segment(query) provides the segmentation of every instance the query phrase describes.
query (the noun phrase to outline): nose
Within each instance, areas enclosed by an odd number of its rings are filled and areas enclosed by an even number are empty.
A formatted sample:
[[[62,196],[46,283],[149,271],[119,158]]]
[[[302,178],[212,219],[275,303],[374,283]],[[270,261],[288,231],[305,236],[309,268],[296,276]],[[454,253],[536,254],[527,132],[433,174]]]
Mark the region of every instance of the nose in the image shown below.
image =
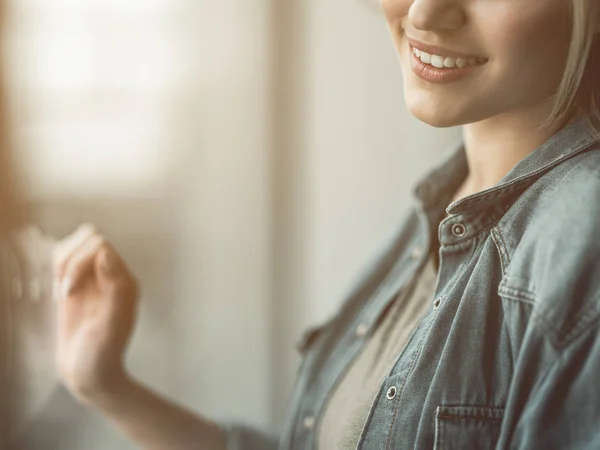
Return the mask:
[[[466,14],[460,0],[414,0],[409,9],[408,18],[411,25],[415,28],[424,31],[437,31],[442,30],[451,31],[461,28],[466,23]]]

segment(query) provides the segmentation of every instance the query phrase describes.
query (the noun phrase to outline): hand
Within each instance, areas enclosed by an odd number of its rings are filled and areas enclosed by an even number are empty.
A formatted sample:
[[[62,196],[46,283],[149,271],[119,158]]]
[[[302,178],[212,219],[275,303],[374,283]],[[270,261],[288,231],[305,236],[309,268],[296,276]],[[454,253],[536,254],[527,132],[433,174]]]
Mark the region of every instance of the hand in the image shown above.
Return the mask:
[[[56,245],[54,252],[55,295],[58,301],[57,368],[60,376],[69,390],[79,399],[86,402],[92,402],[95,396],[109,395],[126,377],[123,362],[124,351],[134,326],[139,289],[138,284],[117,252],[93,226],[86,225],[81,227],[73,234]]]

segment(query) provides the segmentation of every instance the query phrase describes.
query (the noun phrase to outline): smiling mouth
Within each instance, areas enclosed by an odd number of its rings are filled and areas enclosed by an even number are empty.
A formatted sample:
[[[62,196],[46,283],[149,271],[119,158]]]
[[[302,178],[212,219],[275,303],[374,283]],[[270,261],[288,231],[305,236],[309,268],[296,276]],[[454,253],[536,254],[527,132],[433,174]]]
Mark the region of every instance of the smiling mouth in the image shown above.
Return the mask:
[[[488,59],[477,57],[458,57],[439,55],[428,53],[417,48],[412,45],[410,45],[411,50],[417,59],[418,58],[424,64],[440,69],[444,69],[463,68],[469,66],[483,65]]]
[[[408,44],[409,55],[411,62],[411,67],[414,74],[423,80],[430,83],[441,84],[452,83],[471,76],[487,63],[487,59],[476,57],[470,57],[454,53],[453,55],[443,55],[433,54],[417,48],[411,43]],[[435,47],[435,51],[442,50]]]

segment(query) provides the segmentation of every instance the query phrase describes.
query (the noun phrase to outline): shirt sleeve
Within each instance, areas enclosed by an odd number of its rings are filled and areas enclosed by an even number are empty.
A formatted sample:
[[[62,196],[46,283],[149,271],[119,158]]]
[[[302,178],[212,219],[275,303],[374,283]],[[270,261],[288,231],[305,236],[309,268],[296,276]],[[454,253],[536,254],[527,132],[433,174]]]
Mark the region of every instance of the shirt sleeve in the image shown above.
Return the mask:
[[[580,336],[567,347],[557,352],[556,357],[539,378],[531,386],[531,390],[523,401],[510,441],[506,448],[522,450],[537,449],[562,449],[577,450],[600,449],[600,334],[596,324]],[[531,374],[531,378],[537,378],[536,374]]]
[[[223,426],[223,428],[226,434],[227,450],[277,450],[278,446],[278,440],[276,437],[262,431],[246,426],[235,424],[228,424]]]

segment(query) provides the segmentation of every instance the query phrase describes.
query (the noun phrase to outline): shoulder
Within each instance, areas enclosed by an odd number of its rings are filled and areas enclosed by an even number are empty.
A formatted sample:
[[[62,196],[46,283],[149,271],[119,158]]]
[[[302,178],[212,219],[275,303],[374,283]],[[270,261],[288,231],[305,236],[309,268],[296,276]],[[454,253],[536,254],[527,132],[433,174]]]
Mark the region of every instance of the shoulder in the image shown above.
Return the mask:
[[[577,156],[551,171],[539,180],[539,185],[532,189],[531,194],[525,194],[526,198],[532,205],[529,215],[529,238],[538,243],[546,245],[550,251],[552,248],[564,250],[572,249],[577,251],[596,250],[600,249],[600,240],[596,237],[600,226],[600,149]]]
[[[509,251],[514,254],[520,251],[535,250],[547,257],[562,255],[561,261],[569,257],[583,257],[587,252],[600,252],[600,241],[598,234],[600,227],[600,149],[587,152],[564,162],[539,178],[518,198],[497,226],[510,242]]]
[[[499,229],[509,243],[508,248],[510,261],[503,275],[501,287],[533,305],[533,314],[552,336],[556,345],[564,345],[600,319],[600,150],[579,155],[565,162],[543,176],[523,194],[508,220],[501,221]]]

